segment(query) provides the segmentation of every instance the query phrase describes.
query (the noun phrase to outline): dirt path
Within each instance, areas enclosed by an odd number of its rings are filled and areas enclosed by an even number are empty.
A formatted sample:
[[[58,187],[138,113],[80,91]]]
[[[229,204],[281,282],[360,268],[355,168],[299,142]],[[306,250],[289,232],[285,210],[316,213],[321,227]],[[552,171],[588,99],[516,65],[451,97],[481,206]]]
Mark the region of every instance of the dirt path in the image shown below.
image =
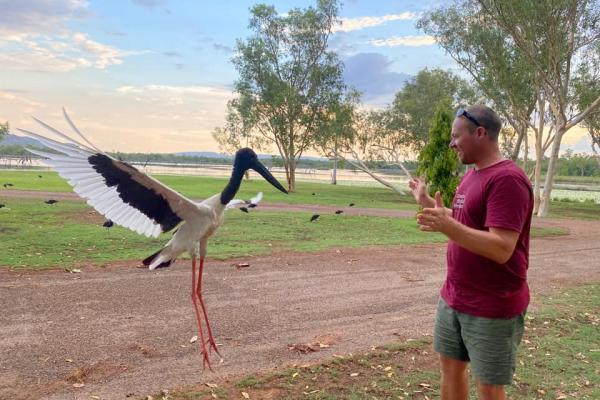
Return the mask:
[[[109,399],[138,398],[165,389],[205,382],[296,363],[301,364],[409,337],[417,337],[431,332],[437,293],[445,272],[445,247],[440,245],[336,249],[310,254],[296,253],[250,258],[250,268],[236,269],[230,265],[236,261],[220,262],[208,260],[204,280],[204,294],[216,338],[225,360],[221,365],[215,356],[215,373],[203,371],[197,344],[191,345],[188,340],[196,334],[194,316],[189,295],[191,275],[187,263],[179,262],[171,269],[155,272],[137,268],[134,263],[85,269],[79,274],[52,272],[16,274],[0,269],[0,299],[3,311],[0,315],[0,399],[88,399],[93,396]],[[566,226],[571,232],[571,236],[533,240],[530,273],[534,308],[537,294],[558,287],[600,280],[600,223],[551,220],[535,221],[535,226]],[[309,342],[326,336],[333,345],[319,352],[302,355],[288,349],[288,344]],[[73,388],[76,382],[83,382],[85,387]]]

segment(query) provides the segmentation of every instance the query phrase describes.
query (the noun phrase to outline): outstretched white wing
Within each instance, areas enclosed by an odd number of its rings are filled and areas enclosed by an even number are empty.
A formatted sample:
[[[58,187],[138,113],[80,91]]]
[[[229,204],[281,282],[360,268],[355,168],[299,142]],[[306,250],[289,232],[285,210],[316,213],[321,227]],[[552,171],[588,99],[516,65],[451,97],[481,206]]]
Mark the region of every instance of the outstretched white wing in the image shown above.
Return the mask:
[[[122,226],[144,235],[155,237],[161,233],[172,229],[183,221],[204,212],[194,202],[125,162],[117,160],[99,150],[84,137],[74,125],[63,109],[66,120],[73,129],[88,145],[81,143],[38,119],[33,118],[43,127],[65,139],[68,143],[62,143],[28,130],[18,129],[23,133],[38,140],[44,145],[60,154],[27,148],[30,153],[46,158],[45,162],[51,165],[74,189],[90,205],[107,218]]]

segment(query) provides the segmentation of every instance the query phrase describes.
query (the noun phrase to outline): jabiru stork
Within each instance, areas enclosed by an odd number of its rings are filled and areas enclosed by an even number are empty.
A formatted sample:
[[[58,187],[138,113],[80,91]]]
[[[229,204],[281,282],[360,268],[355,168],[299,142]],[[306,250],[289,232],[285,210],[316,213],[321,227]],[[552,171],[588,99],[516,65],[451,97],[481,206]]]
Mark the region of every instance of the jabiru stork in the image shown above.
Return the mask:
[[[204,262],[206,256],[208,239],[223,222],[224,211],[239,189],[244,173],[249,169],[253,169],[280,191],[287,193],[285,189],[258,159],[254,151],[249,148],[240,149],[235,155],[231,177],[223,190],[201,202],[195,202],[140,171],[126,162],[113,158],[96,147],[81,134],[63,108],[64,117],[73,130],[85,143],[74,139],[34,117],[41,126],[65,139],[68,143],[62,143],[31,131],[19,129],[23,133],[38,140],[47,147],[61,153],[57,154],[27,148],[29,152],[42,157],[71,185],[76,193],[87,200],[88,204],[113,222],[148,237],[154,237],[177,228],[169,242],[161,249],[142,261],[151,270],[170,266],[178,256],[187,251],[192,259],[192,300],[196,316],[203,358],[203,367],[211,368],[207,345],[220,356],[213,336],[201,291]],[[204,339],[199,304],[204,318],[208,339]],[[196,281],[196,258],[200,260],[198,277]]]

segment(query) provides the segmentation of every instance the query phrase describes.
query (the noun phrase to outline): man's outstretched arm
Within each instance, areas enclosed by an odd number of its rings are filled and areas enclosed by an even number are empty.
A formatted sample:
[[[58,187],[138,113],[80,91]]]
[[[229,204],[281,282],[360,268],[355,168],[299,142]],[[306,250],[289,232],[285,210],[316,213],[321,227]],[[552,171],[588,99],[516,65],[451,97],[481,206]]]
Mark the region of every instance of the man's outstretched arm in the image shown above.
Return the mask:
[[[497,263],[504,264],[509,260],[513,253],[520,233],[512,230],[490,227],[489,231],[474,229],[466,226],[455,220],[444,206],[439,192],[437,192],[434,201],[434,207],[426,208],[416,217],[422,231],[441,232],[460,246],[478,255],[488,258]]]

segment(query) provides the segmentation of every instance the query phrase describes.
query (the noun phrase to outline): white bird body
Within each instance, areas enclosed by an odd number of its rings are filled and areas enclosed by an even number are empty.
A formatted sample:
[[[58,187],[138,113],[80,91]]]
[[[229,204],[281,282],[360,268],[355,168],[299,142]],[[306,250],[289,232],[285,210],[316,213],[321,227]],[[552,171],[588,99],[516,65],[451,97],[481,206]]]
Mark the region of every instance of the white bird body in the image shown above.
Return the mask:
[[[63,143],[27,130],[18,129],[22,132],[61,154],[30,149],[31,153],[46,158],[45,162],[54,167],[57,171],[90,206],[115,223],[149,237],[157,237],[160,233],[176,229],[175,233],[164,247],[142,261],[151,269],[167,267],[186,250],[192,258],[192,296],[200,335],[203,339],[201,315],[198,307],[200,303],[208,334],[208,341],[201,340],[204,364],[210,366],[206,344],[219,353],[212,335],[201,291],[203,265],[207,250],[208,239],[223,222],[224,212],[239,189],[243,175],[249,169],[253,169],[283,193],[288,193],[258,159],[257,155],[249,148],[241,149],[236,153],[231,177],[224,190],[200,202],[195,202],[126,163],[110,156],[97,148],[80,133],[63,109],[64,116],[70,126],[86,144],[80,142],[39,120],[34,118],[40,125],[69,142]],[[195,276],[197,258],[199,258],[199,273],[197,283]],[[253,199],[262,200],[262,193]]]
[[[150,270],[153,270],[166,261],[173,261],[183,253],[187,251],[191,257],[200,257],[205,258],[207,249],[206,244],[209,237],[213,235],[222,224],[224,220],[224,212],[226,207],[220,203],[220,195],[217,194],[197,204],[198,212],[196,215],[190,217],[179,226],[173,236],[161,251],[157,255],[148,266]]]

